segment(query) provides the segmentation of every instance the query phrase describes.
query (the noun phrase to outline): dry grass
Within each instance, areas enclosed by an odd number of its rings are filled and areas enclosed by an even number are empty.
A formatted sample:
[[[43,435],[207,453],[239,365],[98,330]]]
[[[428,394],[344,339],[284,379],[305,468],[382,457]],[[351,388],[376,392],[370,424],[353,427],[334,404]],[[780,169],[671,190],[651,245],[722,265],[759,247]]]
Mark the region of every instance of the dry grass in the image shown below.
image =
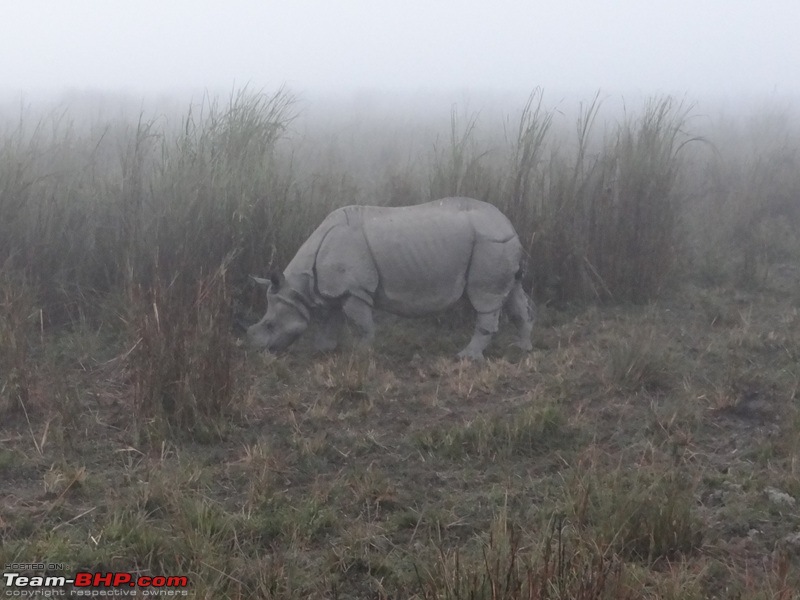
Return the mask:
[[[154,449],[136,440],[136,422],[113,420],[120,405],[104,406],[98,394],[106,385],[101,372],[86,380],[75,411],[95,417],[78,421],[87,433],[68,446],[57,441],[55,421],[43,444],[45,420],[36,418],[31,437],[18,416],[6,423],[1,468],[10,486],[2,511],[3,560],[17,560],[40,551],[75,568],[127,568],[152,573],[187,571],[200,597],[278,597],[529,598],[706,597],[722,586],[745,598],[789,598],[798,573],[791,537],[800,526],[796,508],[771,501],[766,488],[799,497],[796,393],[800,372],[787,352],[800,338],[792,306],[777,296],[750,296],[748,302],[771,305],[770,313],[752,313],[746,334],[719,328],[693,309],[692,295],[635,311],[606,308],[575,314],[549,312],[550,325],[537,331],[543,350],[517,364],[496,358],[475,366],[424,353],[413,365],[383,350],[362,357],[345,352],[319,360],[301,349],[278,358],[237,356],[243,386],[257,396],[223,432],[201,445],[182,438]],[[669,387],[609,385],[607,348],[601,342],[640,328],[646,315],[649,339],[668,339],[675,348]],[[429,329],[430,323],[391,324],[411,337]],[[733,400],[721,405],[710,393],[724,387]],[[731,380],[726,364],[751,366]],[[769,334],[774,323],[786,323],[779,340]]]

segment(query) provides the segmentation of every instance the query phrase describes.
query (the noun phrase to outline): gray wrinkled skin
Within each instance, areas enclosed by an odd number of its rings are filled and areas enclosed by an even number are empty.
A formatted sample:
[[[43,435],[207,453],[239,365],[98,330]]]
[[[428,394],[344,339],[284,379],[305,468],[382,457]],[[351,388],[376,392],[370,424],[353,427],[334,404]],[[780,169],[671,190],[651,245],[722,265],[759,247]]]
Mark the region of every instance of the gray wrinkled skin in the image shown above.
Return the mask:
[[[395,208],[358,206],[340,208],[330,214],[303,244],[282,275],[272,275],[269,280],[253,278],[257,283],[267,286],[268,310],[260,322],[247,329],[250,346],[277,352],[285,349],[303,333],[312,319],[321,323],[314,347],[323,352],[337,347],[341,326],[345,317],[356,327],[364,344],[369,344],[374,336],[373,307],[402,316],[425,315],[446,309],[465,295],[477,313],[473,337],[458,356],[479,360],[498,327],[500,311],[505,308],[518,331],[517,347],[531,350],[531,337],[535,307],[520,285],[522,250],[517,234],[508,220],[495,206],[469,198],[447,198],[415,206]]]
[[[283,299],[279,292],[280,280],[276,278],[275,283],[257,278],[252,278],[258,283],[268,286],[267,298],[268,302],[268,308],[264,317],[256,324],[248,328],[248,340],[251,346],[265,349],[271,352],[280,352],[292,344],[308,327],[309,320],[305,313],[296,305]]]

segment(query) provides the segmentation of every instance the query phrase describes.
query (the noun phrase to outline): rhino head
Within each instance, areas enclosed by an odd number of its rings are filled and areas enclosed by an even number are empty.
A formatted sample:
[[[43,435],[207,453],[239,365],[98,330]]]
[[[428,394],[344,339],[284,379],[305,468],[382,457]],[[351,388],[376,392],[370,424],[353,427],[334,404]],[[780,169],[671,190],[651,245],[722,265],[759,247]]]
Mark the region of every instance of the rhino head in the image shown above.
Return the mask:
[[[257,349],[265,349],[271,352],[279,352],[287,348],[307,329],[310,319],[310,313],[300,294],[290,287],[283,274],[272,273],[268,279],[251,276],[252,281],[267,288],[267,311],[261,320],[247,329],[247,339],[250,346]]]

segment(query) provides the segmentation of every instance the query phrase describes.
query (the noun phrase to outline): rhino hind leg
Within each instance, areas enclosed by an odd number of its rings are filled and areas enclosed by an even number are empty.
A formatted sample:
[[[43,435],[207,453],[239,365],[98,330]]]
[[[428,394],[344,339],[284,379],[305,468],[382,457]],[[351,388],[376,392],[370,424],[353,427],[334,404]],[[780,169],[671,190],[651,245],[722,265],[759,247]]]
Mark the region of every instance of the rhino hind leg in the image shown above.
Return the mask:
[[[529,296],[525,293],[519,280],[517,280],[509,295],[505,307],[512,322],[517,328],[519,339],[513,344],[523,350],[528,351],[532,350],[531,336],[535,319],[535,305]]]
[[[317,352],[329,352],[335,350],[338,345],[344,320],[344,313],[340,310],[333,310],[321,316],[321,323],[315,337],[314,347]]]
[[[490,342],[493,336],[498,331],[500,310],[487,313],[478,313],[473,335],[469,343],[463,350],[458,353],[458,358],[466,358],[474,360],[484,360],[483,352]]]
[[[371,345],[375,331],[371,306],[361,299],[350,295],[344,302],[342,306],[342,310],[344,314],[356,328],[360,337],[360,343],[365,346]]]
[[[505,242],[482,241],[475,244],[467,276],[466,292],[471,304],[478,313],[488,313],[501,310],[516,281],[514,276],[519,270],[521,248],[516,237]]]

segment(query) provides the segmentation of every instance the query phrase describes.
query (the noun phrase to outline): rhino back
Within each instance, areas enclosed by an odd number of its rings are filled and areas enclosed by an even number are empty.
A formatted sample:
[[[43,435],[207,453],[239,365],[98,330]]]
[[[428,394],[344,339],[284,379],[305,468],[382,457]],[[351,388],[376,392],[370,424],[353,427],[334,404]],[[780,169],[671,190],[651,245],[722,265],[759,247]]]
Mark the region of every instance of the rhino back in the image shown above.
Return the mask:
[[[443,309],[457,301],[464,293],[475,233],[467,211],[456,210],[451,206],[437,202],[417,206],[375,210],[364,214],[364,232],[379,275],[379,286],[376,292],[376,305],[392,312],[410,315],[423,314]]]

